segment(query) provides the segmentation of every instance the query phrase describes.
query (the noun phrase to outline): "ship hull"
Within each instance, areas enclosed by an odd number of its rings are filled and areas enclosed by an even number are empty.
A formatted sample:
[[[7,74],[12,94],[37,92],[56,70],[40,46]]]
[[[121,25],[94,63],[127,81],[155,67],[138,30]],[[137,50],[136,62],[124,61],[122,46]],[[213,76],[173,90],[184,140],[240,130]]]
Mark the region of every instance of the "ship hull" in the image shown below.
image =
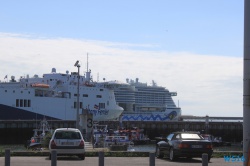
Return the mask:
[[[39,119],[43,119],[45,117],[47,119],[54,120],[58,120],[57,118],[49,116],[45,116],[47,115],[32,112],[21,109],[16,108],[8,106],[1,104],[0,105],[0,119],[3,120],[26,120]]]
[[[169,121],[178,120],[178,118],[181,114],[181,111],[178,109],[174,109],[176,110],[170,110],[163,113],[156,112],[152,113],[129,113],[123,114],[122,119],[122,121]]]

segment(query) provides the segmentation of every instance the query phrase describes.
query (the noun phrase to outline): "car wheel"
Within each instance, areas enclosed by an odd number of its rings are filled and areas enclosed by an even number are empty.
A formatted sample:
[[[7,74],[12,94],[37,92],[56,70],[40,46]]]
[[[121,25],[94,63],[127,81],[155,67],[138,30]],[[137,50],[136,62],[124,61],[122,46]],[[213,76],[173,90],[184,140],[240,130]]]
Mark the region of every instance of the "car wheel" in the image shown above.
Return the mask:
[[[83,155],[79,155],[79,157],[81,160],[85,160],[85,154],[81,154]]]
[[[164,156],[164,154],[160,152],[160,150],[158,146],[157,145],[156,152],[156,157],[159,158],[163,158]]]
[[[175,156],[173,148],[171,148],[169,154],[169,158],[172,162],[173,161],[176,159],[176,156]]]

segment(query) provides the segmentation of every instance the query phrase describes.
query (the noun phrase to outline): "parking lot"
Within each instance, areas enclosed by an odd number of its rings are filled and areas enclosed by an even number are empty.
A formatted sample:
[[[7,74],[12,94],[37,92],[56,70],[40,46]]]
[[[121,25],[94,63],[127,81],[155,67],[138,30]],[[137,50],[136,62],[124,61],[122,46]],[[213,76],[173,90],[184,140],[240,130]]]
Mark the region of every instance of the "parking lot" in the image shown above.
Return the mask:
[[[107,166],[117,166],[121,165],[132,166],[148,166],[149,164],[149,157],[105,157],[104,161],[104,165]],[[10,166],[50,166],[51,164],[51,159],[50,161],[48,157],[11,157],[10,162]],[[75,157],[58,157],[57,160],[57,165],[60,166],[98,166],[99,162],[99,158],[97,157],[88,157],[87,156],[85,160],[80,160],[79,158]],[[175,162],[172,162],[167,159],[157,159],[156,157],[155,161],[155,165],[158,166],[188,166],[186,165],[195,166],[201,166],[203,161],[199,158],[190,159],[182,158]],[[210,162],[207,164],[210,166],[243,166],[242,162],[225,162],[224,158],[212,158]],[[0,157],[0,165],[5,165],[5,157]]]

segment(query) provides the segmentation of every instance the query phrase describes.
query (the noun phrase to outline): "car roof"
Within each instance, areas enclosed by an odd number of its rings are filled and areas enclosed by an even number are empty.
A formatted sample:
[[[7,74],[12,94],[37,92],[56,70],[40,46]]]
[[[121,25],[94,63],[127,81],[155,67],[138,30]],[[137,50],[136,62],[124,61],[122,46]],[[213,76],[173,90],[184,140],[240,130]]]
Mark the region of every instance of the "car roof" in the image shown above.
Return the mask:
[[[211,136],[213,135],[207,134],[200,134],[203,136]]]
[[[73,128],[58,128],[54,131],[79,131],[79,129]]]
[[[178,132],[173,132],[173,134],[185,134],[183,133],[187,134],[185,133],[192,134],[200,134],[200,132],[194,131],[176,131]]]

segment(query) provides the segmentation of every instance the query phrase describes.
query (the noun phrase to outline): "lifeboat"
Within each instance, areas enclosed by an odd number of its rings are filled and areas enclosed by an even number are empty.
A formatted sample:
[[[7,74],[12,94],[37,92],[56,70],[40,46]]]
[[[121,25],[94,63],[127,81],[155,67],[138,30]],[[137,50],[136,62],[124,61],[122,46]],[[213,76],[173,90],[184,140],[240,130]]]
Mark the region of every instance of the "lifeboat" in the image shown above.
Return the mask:
[[[31,85],[32,87],[43,88],[49,88],[50,86],[48,84],[36,83]]]

